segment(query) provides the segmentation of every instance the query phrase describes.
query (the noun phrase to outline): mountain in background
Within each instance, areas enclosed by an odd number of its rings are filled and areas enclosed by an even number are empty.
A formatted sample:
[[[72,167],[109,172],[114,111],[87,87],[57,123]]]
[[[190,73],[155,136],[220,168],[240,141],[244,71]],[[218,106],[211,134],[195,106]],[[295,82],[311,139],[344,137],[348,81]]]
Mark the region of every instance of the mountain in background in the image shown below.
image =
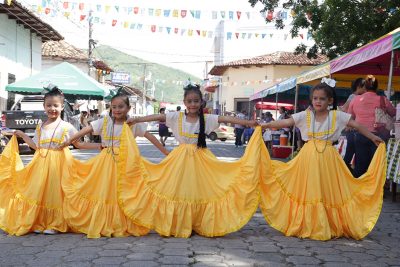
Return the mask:
[[[130,55],[108,46],[99,46],[94,49],[93,53],[96,58],[101,60],[111,67],[114,71],[127,72],[131,74],[131,86],[139,89],[143,89],[143,80],[137,77],[143,77],[144,73],[144,63],[146,63],[146,74],[149,79],[149,73],[151,73],[151,80],[147,80],[146,84],[147,93],[149,96],[154,82],[155,90],[154,96],[158,101],[176,103],[182,103],[183,97],[183,85],[174,83],[171,81],[185,81],[189,79],[195,82],[199,82],[200,78],[194,76],[186,72],[162,65],[150,62],[134,56]]]

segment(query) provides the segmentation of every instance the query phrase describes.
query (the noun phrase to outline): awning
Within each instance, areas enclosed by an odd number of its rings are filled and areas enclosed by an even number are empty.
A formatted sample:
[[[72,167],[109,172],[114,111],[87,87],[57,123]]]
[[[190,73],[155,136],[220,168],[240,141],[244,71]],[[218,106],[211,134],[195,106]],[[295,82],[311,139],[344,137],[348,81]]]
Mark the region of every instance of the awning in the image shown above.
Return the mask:
[[[297,77],[297,84],[301,84],[318,79],[320,79],[323,77],[329,76],[330,74],[331,69],[329,63],[329,62],[313,68],[310,70],[300,74]]]
[[[68,95],[84,97],[89,97],[93,99],[101,99],[109,94],[109,89],[86,74],[73,65],[65,62],[45,70],[37,74],[20,81],[10,84],[6,86],[6,91],[18,93],[35,94],[39,94],[43,91],[43,87],[47,86],[50,83],[55,85],[62,90],[64,94]]]
[[[290,78],[285,80],[273,86],[258,92],[250,97],[250,101],[254,100],[255,99],[263,98],[269,95],[275,94],[276,93],[280,93],[291,89],[295,87],[296,85],[296,77],[292,77]]]

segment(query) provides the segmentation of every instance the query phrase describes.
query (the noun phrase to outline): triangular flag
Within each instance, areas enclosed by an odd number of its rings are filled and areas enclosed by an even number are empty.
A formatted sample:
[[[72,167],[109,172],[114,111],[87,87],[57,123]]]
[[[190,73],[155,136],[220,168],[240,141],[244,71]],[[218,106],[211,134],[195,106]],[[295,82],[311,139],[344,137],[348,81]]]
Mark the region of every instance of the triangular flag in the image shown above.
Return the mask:
[[[184,18],[185,18],[187,14],[187,10],[181,10],[181,17]]]
[[[190,12],[193,18],[195,18],[195,10],[190,10]]]
[[[246,36],[246,33],[242,33],[242,38],[243,40]]]
[[[64,9],[68,9],[69,3],[70,2],[64,2],[63,5]]]
[[[196,10],[195,14],[195,18],[198,19],[200,19],[201,15],[201,11],[200,10]]]
[[[108,13],[110,11],[111,7],[112,6],[106,5],[105,8],[105,12]]]
[[[206,37],[207,35],[207,31],[205,30],[204,29],[201,33],[202,37]]]
[[[138,24],[137,27],[138,30],[141,30],[143,26],[143,24]]]
[[[236,38],[238,39],[239,37],[239,33],[235,33]]]
[[[164,10],[164,17],[169,17],[170,15],[170,11],[172,10]]]
[[[246,12],[247,18],[250,19],[250,12]]]
[[[213,36],[213,31],[208,31],[207,36],[208,34],[208,38],[212,38]]]
[[[153,32],[153,34],[156,30],[156,25],[151,25],[151,32]]]
[[[173,10],[173,15],[172,16],[177,18],[178,16],[179,18],[179,11],[176,9]]]
[[[42,13],[42,7],[40,4],[37,9],[38,14],[39,13]]]
[[[225,18],[226,12],[224,11],[220,11],[221,17],[224,18]]]
[[[274,37],[273,36],[273,34],[270,34],[270,38]]]
[[[69,17],[71,13],[69,12],[64,12],[64,17],[69,18]]]
[[[182,34],[183,36],[186,31],[186,29],[181,29],[181,36]]]
[[[259,34],[260,33],[255,33],[255,37],[258,38]]]
[[[196,30],[197,33],[200,37],[201,31],[200,30]]]
[[[212,19],[214,19],[214,20],[218,18],[218,14],[217,11],[212,11]]]
[[[134,7],[133,10],[134,14],[138,14],[139,12],[139,7]]]
[[[50,8],[45,8],[45,13],[47,16],[50,12]]]
[[[117,22],[117,20],[113,19],[112,21],[112,25],[113,27],[116,26]]]
[[[130,25],[130,29],[135,29],[136,24],[134,23],[133,23]]]
[[[171,27],[166,27],[168,35],[169,33],[170,35]]]
[[[174,28],[174,33],[177,34],[178,34],[179,30],[178,28]]]
[[[233,11],[229,11],[229,19],[233,20],[234,18],[234,12]]]
[[[266,19],[269,21],[271,21],[273,18],[273,11],[268,11],[268,14]]]
[[[161,14],[162,10],[160,9],[156,9],[155,12],[155,16],[161,16]]]
[[[84,10],[84,3],[79,3],[79,10],[82,10],[80,11]]]
[[[237,17],[239,21],[241,16],[241,11],[237,11],[236,14],[237,12]]]
[[[288,36],[288,34],[284,34],[284,40],[287,40]]]
[[[266,35],[267,34],[262,34],[262,39],[264,39]]]
[[[119,13],[119,9],[120,7],[119,6],[115,6],[115,9],[117,13]]]
[[[149,16],[153,16],[154,14],[154,9],[153,8],[149,8],[148,10],[148,14]]]
[[[87,15],[80,15],[80,21],[81,21],[85,20],[86,16]]]
[[[311,32],[308,32],[307,35],[307,40],[312,39],[312,35]]]
[[[304,37],[304,35],[303,34],[299,34],[300,38],[303,39]]]
[[[129,23],[130,22],[126,21],[124,23],[124,28],[128,28],[129,27]]]
[[[252,35],[252,33],[248,33],[248,39],[251,39]]]
[[[163,26],[159,26],[159,31],[160,33],[163,32]]]
[[[97,11],[100,12],[101,12],[102,7],[103,6],[98,4],[97,7]]]
[[[188,30],[188,35],[191,36],[193,35],[193,30],[191,29]]]
[[[133,8],[132,7],[128,7],[127,10],[128,16],[131,12],[132,14]]]

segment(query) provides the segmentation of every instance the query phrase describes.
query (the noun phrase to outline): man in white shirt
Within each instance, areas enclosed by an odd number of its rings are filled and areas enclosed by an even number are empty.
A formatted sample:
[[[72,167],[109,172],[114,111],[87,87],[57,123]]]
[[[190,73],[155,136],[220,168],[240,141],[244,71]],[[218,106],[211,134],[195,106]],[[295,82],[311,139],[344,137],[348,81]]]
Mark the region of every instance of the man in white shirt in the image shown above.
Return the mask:
[[[244,126],[237,124],[235,124],[235,145],[236,147],[241,146],[242,146],[242,137],[244,129]],[[243,111],[238,113],[236,116],[237,118],[242,119],[246,119],[246,112],[244,109]]]

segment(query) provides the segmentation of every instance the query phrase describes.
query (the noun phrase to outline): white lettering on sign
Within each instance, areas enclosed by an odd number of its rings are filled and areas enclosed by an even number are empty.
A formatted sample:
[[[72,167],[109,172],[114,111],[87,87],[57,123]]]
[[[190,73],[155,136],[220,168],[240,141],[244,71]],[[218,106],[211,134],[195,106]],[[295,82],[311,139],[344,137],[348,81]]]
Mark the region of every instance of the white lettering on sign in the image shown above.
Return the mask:
[[[15,120],[16,125],[36,125],[42,122],[42,120],[40,119],[18,119],[20,120]]]

